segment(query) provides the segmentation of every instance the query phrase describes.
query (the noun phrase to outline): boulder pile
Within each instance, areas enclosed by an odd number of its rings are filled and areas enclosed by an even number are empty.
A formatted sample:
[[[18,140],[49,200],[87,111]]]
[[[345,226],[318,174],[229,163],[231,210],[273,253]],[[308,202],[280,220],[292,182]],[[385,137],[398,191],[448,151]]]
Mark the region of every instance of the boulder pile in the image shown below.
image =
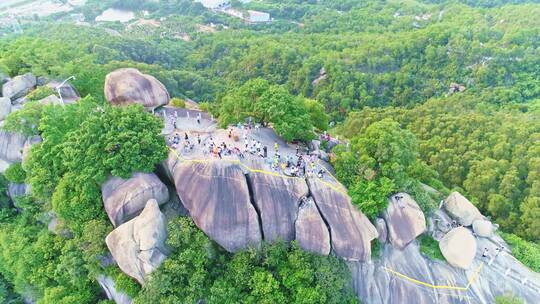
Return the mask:
[[[150,199],[143,210],[138,216],[114,229],[106,238],[106,243],[111,253],[121,270],[138,281],[142,286],[147,275],[153,271],[165,260],[166,256],[165,241],[167,236],[166,225],[166,218],[160,211],[158,202],[154,199]]]

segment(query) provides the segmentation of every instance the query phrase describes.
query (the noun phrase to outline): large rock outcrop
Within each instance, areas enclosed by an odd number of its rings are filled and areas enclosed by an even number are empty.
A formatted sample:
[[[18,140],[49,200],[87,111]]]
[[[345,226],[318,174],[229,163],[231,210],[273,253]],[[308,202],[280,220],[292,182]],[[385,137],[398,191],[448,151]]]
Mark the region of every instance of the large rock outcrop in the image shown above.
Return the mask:
[[[472,225],[473,221],[477,219],[483,219],[483,217],[479,211],[471,202],[458,192],[452,192],[444,202],[444,206],[451,216],[457,220],[461,225],[468,226]]]
[[[165,241],[167,236],[166,225],[166,218],[160,211],[158,202],[154,199],[150,199],[143,210],[140,215],[114,229],[106,238],[106,243],[112,255],[120,268],[123,272],[137,280],[140,284],[144,284],[146,276],[156,269],[165,260],[166,256]]]
[[[463,269],[469,269],[476,254],[477,248],[476,240],[468,228],[460,227],[456,227],[448,232],[439,242],[439,246],[442,254],[450,265]]]
[[[486,220],[476,219],[478,220],[474,220],[472,225],[473,229],[473,230],[476,234],[477,235],[481,237],[490,237],[493,235],[494,229],[493,225],[490,221]]]
[[[64,104],[69,104],[77,102],[80,98],[80,96],[76,89],[69,83],[65,83],[58,89],[60,89],[60,93]],[[46,84],[49,88],[50,88],[56,91],[57,91],[58,86],[62,84],[61,82],[57,81],[51,81]]]
[[[0,120],[4,120],[9,114],[11,112],[12,106],[11,101],[9,97],[0,97]]]
[[[146,203],[149,199],[155,199],[159,204],[163,204],[169,200],[169,194],[166,186],[154,173],[135,173],[129,179],[124,179],[117,177],[110,177],[102,186],[102,196],[105,209],[112,223],[116,227],[134,217],[145,207]]]
[[[224,161],[217,161],[204,163],[192,162],[181,162],[169,162],[169,170],[172,174],[178,195],[197,226],[211,238],[228,251],[233,252],[252,246],[258,246],[262,239],[257,212],[251,203],[248,185],[244,173],[238,164]]]
[[[495,297],[509,292],[520,298],[526,303],[537,303],[540,296],[540,274],[533,272],[515,259],[502,239],[495,234],[490,238],[476,238],[477,246],[482,249],[487,248],[490,254],[488,259],[477,253],[472,262],[471,267],[467,270],[452,266],[445,261],[431,259],[421,254],[418,242],[414,241],[403,249],[396,248],[390,244],[382,245],[380,257],[367,263],[357,262],[349,263],[353,278],[353,286],[355,291],[362,303],[383,304],[389,303],[462,304],[490,304],[495,303]],[[443,209],[435,210],[436,218],[430,219],[431,224],[429,233],[433,235],[444,235],[448,228],[446,219],[449,218]],[[496,251],[502,244],[506,249],[501,252]]]
[[[251,173],[248,177],[251,184],[254,203],[261,217],[264,240],[270,242],[279,239],[286,241],[292,241],[295,237],[295,223],[298,213],[298,208],[301,198],[307,196],[309,192],[307,185],[304,179],[279,177],[260,173]]]
[[[377,230],[363,213],[360,212],[352,205],[350,197],[346,194],[345,190],[339,191],[341,185],[336,185],[335,189],[330,188],[317,179],[308,179],[308,183],[310,188],[311,193],[320,211],[323,218],[329,226],[331,238],[331,246],[336,255],[350,261],[366,261],[370,259],[371,251],[371,241],[378,236]]]
[[[17,76],[3,85],[2,90],[2,96],[10,98],[12,101],[23,96],[30,92],[36,85],[36,77],[32,73],[28,73],[23,75]]]
[[[328,255],[331,249],[330,242],[330,235],[328,229],[321,216],[314,202],[310,199],[301,205],[295,225],[296,229],[296,239],[300,248],[305,250],[323,255]]]
[[[100,275],[97,277],[97,281],[106,294],[108,299],[113,301],[117,304],[130,304],[134,302],[128,295],[123,292],[117,290],[114,281],[110,276]]]
[[[426,230],[426,223],[424,214],[414,199],[405,193],[399,193],[390,197],[388,206],[383,215],[388,227],[389,237],[391,244],[402,249]]]
[[[26,139],[22,134],[8,132],[0,129],[0,159],[1,159],[9,163],[18,162],[22,161],[23,149]]]
[[[170,97],[164,85],[151,75],[144,74],[133,68],[122,68],[109,73],[106,77],[104,91],[106,99],[112,104],[120,106],[138,103],[143,105],[147,110],[151,110],[159,106],[168,104]]]

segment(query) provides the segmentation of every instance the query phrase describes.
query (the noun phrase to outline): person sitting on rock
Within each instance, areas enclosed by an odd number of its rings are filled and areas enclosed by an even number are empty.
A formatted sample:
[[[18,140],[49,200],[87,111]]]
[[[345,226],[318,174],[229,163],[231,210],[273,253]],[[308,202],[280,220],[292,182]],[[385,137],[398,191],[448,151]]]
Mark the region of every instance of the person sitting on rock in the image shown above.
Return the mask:
[[[482,252],[482,257],[487,258],[489,258],[489,252],[488,248],[485,247],[483,253]]]

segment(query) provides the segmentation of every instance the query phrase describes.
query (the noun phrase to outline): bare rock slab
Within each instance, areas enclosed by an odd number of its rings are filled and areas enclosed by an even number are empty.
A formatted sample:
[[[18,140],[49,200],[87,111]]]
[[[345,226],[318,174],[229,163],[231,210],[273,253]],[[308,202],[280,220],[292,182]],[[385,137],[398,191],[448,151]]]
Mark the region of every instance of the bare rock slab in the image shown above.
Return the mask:
[[[379,236],[377,230],[371,223],[366,216],[353,206],[350,198],[346,193],[330,188],[317,179],[309,179],[308,183],[312,195],[322,215],[329,227],[330,231],[332,248],[336,255],[351,261],[366,261],[370,259],[371,251],[370,241]]]
[[[124,179],[117,177],[110,177],[102,186],[102,196],[105,209],[112,223],[116,227],[136,216],[145,206],[148,199],[155,199],[161,205],[169,200],[169,194],[167,188],[154,173],[135,173],[129,179]]]
[[[458,227],[451,230],[440,240],[439,245],[442,254],[450,265],[463,269],[469,269],[475,257],[477,249],[477,243],[475,238],[472,234],[469,229],[462,227]]]
[[[250,201],[250,194],[246,178],[240,166],[235,163],[223,161],[215,161],[206,163],[187,162],[176,163],[173,169],[169,168],[172,173],[178,195],[197,226],[206,234],[229,252],[235,252],[250,247],[259,245],[262,239],[257,212]]]
[[[0,159],[1,159],[9,163],[14,162],[19,162],[22,160],[23,152],[23,148],[27,138],[20,134],[8,132],[4,130],[0,130]]]
[[[298,208],[301,198],[307,196],[309,191],[305,179],[280,177],[259,173],[252,173],[248,175],[253,193],[253,200],[260,214],[262,225],[264,240],[270,242],[279,239],[286,241],[292,241],[295,237],[295,222],[298,212]]]
[[[26,73],[26,74],[14,77],[13,79],[5,83],[2,88],[2,96],[10,98],[12,100],[19,98],[29,93],[36,85],[36,77],[31,73]]]
[[[392,245],[401,249],[402,249],[415,239],[426,230],[426,222],[424,214],[414,199],[409,195],[405,193],[399,193],[390,197],[388,206],[383,215],[388,227],[389,238]]]
[[[472,225],[473,221],[477,219],[483,219],[483,217],[478,209],[466,198],[458,192],[453,192],[444,200],[444,206],[451,216],[464,226],[468,226]]]
[[[166,224],[166,218],[160,211],[158,202],[153,198],[147,202],[146,206],[139,216],[121,225],[112,231],[106,238],[106,243],[112,255],[120,268],[123,272],[137,280],[140,284],[144,284],[146,276],[155,270],[166,259],[165,241],[167,237]]]
[[[310,200],[300,207],[295,225],[296,229],[296,239],[300,248],[312,252],[323,255],[328,255],[331,249],[330,242],[330,235],[328,229],[321,216],[315,204],[312,200]]]
[[[164,85],[153,76],[141,73],[139,70],[132,68],[121,68],[110,73],[106,76],[104,90],[106,99],[113,105],[122,106],[136,103],[141,104],[148,110],[152,110],[159,106],[168,104],[170,97]]]

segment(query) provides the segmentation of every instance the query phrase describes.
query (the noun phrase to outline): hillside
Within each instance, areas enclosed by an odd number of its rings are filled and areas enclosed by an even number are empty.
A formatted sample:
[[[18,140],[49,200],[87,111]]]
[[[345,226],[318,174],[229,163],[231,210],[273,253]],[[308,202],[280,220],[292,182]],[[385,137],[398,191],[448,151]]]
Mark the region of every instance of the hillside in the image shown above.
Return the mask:
[[[539,4],[535,1],[227,1],[212,9],[213,1],[170,0],[166,1],[71,1],[67,3],[14,1],[7,12],[0,8],[0,249],[0,302],[13,303],[380,303],[402,303],[414,298],[419,303],[535,303],[540,296],[540,117]]]

